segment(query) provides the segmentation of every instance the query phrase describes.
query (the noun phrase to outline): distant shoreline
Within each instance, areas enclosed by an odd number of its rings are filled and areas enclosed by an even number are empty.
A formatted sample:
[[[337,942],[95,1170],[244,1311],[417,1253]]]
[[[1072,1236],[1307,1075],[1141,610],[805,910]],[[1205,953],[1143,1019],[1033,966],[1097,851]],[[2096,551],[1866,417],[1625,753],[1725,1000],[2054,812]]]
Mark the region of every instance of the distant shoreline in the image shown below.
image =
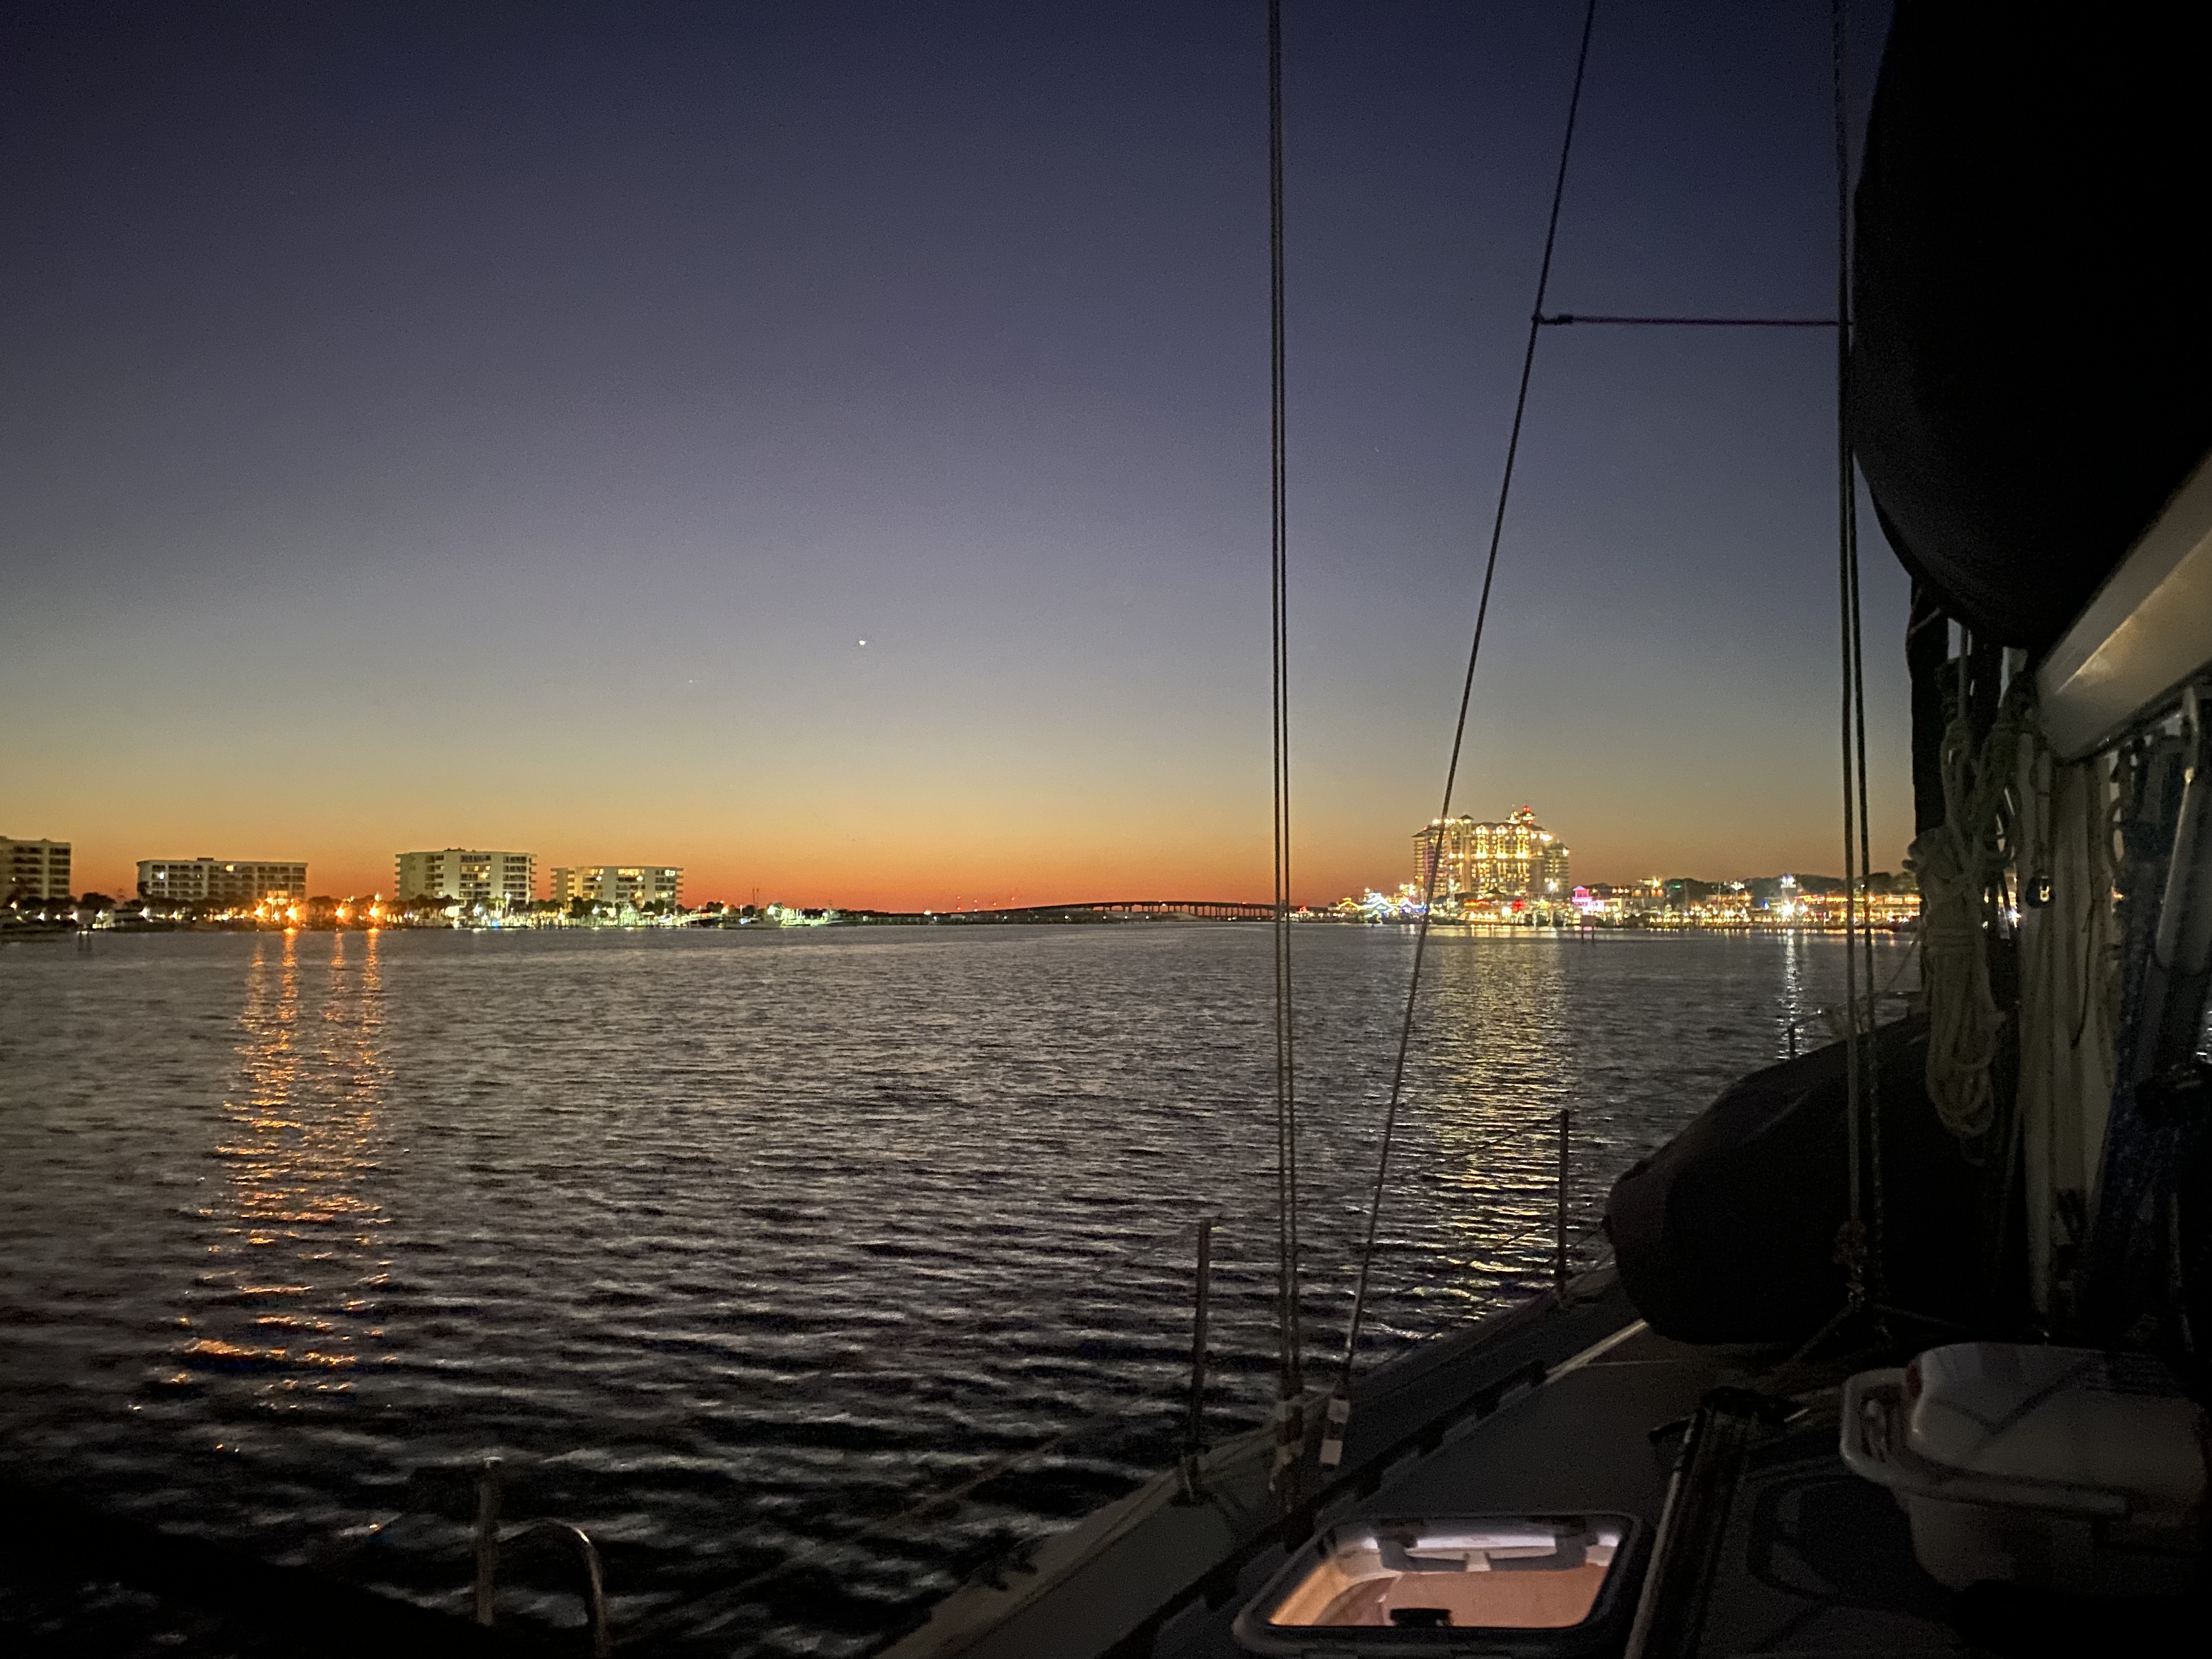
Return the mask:
[[[1121,915],[1074,910],[1066,914],[984,912],[839,912],[817,920],[788,922],[708,917],[635,921],[520,918],[506,921],[264,922],[252,920],[136,922],[86,926],[66,923],[0,924],[0,943],[83,938],[198,934],[573,932],[610,933],[737,931],[776,933],[808,928],[1164,925],[1261,926],[1267,919],[1191,916],[1179,914]],[[1438,919],[1431,927],[1470,933],[1589,937],[1602,934],[1736,934],[1754,935],[1844,934],[1840,922],[1747,923],[1650,919],[1566,923],[1478,921]],[[1299,925],[1409,929],[1419,926],[1413,919],[1368,920],[1310,911],[1292,915]],[[1901,938],[1917,936],[1917,922],[1875,922],[1860,931]]]

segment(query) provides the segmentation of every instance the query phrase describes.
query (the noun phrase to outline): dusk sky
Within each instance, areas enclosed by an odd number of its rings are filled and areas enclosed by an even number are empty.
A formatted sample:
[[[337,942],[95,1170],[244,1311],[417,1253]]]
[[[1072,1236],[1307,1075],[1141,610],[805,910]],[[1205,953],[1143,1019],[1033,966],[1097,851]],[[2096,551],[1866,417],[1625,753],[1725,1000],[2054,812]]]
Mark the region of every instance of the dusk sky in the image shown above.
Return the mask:
[[[307,858],[314,892],[389,891],[398,848],[526,848],[550,865],[648,860],[687,866],[686,896],[901,906],[1268,892],[1267,182],[1264,3],[806,4],[10,6],[0,25],[0,170],[9,180],[0,328],[0,694],[10,713],[0,834],[73,841],[80,885],[128,893],[138,857]],[[1581,5],[1291,0],[1286,8],[1291,562],[1298,898],[1318,902],[1410,875],[1410,834],[1435,811],[1528,310]],[[1832,342],[1825,331],[1551,330],[1543,340],[1456,807],[1490,818],[1525,800],[1571,846],[1578,881],[1838,870]],[[1602,0],[1551,299],[1564,312],[1828,315],[1834,292],[1826,4]],[[1910,834],[1899,572],[1867,519],[1866,574],[1875,865],[1894,868]],[[1852,44],[1862,118],[1887,14],[1868,7]]]

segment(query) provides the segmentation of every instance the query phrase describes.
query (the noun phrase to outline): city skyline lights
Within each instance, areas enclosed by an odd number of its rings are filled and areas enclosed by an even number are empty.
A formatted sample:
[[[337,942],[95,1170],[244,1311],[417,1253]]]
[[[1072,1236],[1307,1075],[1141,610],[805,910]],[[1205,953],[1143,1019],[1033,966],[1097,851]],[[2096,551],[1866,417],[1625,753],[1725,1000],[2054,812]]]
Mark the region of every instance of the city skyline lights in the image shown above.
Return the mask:
[[[16,281],[0,324],[3,408],[0,699],[36,714],[38,739],[9,771],[7,831],[72,841],[79,887],[122,892],[148,854],[220,848],[312,858],[319,891],[388,890],[394,847],[532,847],[549,868],[637,848],[684,869],[687,893],[944,909],[961,896],[1268,895],[1268,301],[1264,9],[1132,3],[1091,14],[989,1],[925,11],[828,3],[796,9],[586,8],[538,31],[465,9],[321,7],[240,27],[196,8],[35,8],[0,17],[0,164],[19,187],[0,236]],[[1295,896],[1319,905],[1404,868],[1404,830],[1437,812],[1577,36],[1568,12],[1413,1],[1389,9],[1292,7],[1285,28],[1289,599]],[[1839,865],[1832,342],[1812,331],[1552,331],[1541,343],[1453,812],[1537,799],[1574,847],[1576,879]],[[1700,11],[1621,0],[1600,33],[1553,270],[1559,308],[1674,314],[1815,315],[1834,293],[1828,18],[1731,0]],[[1863,595],[1876,864],[1895,864],[1911,832],[1902,641],[1908,589],[1869,515]],[[1853,62],[1871,66],[1887,17],[1853,8]]]

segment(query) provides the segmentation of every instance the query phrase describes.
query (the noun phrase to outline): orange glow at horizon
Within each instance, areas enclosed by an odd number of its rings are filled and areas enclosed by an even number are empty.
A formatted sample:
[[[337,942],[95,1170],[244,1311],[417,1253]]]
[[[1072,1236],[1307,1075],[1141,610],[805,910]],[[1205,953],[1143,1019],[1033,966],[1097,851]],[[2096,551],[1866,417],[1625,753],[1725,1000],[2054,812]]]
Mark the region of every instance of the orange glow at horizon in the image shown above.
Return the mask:
[[[640,861],[682,866],[684,903],[758,902],[894,910],[985,908],[1112,899],[1159,898],[1264,902],[1272,890],[1264,823],[1239,824],[1218,811],[1175,823],[1138,813],[1115,824],[1031,823],[991,833],[954,826],[931,836],[889,830],[879,822],[788,827],[782,835],[718,836],[665,820],[662,833],[595,836],[587,842],[521,831],[411,839],[405,846],[463,845],[533,851],[541,898],[556,865]],[[1723,879],[1795,871],[1833,874],[1832,829],[1811,814],[1748,830],[1737,844],[1716,846],[1650,823],[1645,832],[1586,833],[1556,817],[1546,822],[1572,849],[1572,878],[1577,884],[1630,882],[1660,874]],[[382,918],[381,889],[390,884],[392,853],[358,843],[320,846],[304,827],[291,836],[198,824],[171,836],[86,834],[76,842],[79,886],[128,896],[136,888],[131,854],[175,842],[308,860],[308,890],[359,908],[366,921]],[[1334,822],[1316,812],[1316,829],[1294,847],[1294,896],[1316,907],[1373,888],[1389,892],[1413,875],[1412,821],[1402,826]],[[278,903],[272,913],[296,925],[303,908]]]

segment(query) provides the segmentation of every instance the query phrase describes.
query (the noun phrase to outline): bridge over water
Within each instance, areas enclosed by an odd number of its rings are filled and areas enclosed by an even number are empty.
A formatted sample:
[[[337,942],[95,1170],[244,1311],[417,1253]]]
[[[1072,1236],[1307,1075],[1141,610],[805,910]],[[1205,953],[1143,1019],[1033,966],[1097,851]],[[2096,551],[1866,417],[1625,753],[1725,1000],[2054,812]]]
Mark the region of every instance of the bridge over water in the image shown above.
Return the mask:
[[[922,914],[883,915],[871,919],[957,923],[1075,922],[1172,918],[1209,921],[1269,921],[1275,914],[1272,903],[1235,901],[1147,898],[1085,901],[1056,904]]]

